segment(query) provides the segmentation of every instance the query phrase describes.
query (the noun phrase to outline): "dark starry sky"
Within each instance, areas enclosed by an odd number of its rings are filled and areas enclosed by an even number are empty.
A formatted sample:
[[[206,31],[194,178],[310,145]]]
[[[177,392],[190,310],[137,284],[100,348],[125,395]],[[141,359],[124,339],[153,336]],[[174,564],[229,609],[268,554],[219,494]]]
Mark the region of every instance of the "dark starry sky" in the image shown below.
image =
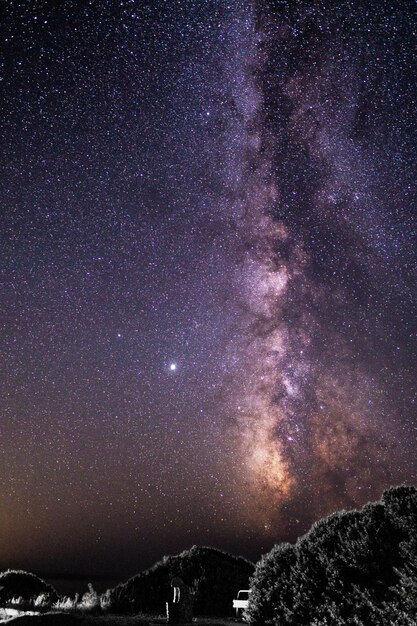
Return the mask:
[[[316,519],[337,509],[359,506],[393,484],[416,481],[415,350],[415,286],[416,4],[410,1],[262,2],[213,0],[143,1],[7,0],[1,4],[1,181],[0,566],[46,571],[132,574],[163,556],[196,544],[211,545],[255,559],[279,540],[294,540]]]

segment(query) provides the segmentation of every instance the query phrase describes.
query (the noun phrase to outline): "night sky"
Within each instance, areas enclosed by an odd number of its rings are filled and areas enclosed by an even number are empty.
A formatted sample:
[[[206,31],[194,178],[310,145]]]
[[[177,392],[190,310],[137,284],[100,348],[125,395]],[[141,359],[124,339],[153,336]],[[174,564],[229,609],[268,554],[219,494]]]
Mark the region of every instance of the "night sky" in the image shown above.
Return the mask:
[[[231,0],[6,0],[1,3],[0,338],[0,566],[42,571],[132,575],[162,557],[199,543],[257,559],[277,541],[294,540],[321,516],[378,499],[383,489],[404,482],[416,484],[415,328],[416,228],[416,5],[414,0],[269,1]]]

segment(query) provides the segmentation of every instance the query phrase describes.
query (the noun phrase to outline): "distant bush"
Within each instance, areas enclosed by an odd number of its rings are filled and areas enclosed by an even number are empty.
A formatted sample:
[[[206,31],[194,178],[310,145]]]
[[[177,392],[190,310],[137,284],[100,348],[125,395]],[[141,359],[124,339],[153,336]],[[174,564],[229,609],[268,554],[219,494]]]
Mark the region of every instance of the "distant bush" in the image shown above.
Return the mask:
[[[32,606],[38,597],[43,594],[43,601],[52,603],[58,601],[58,595],[53,587],[35,575],[31,573],[20,570],[9,570],[0,573],[0,605],[4,606],[12,603],[12,599],[19,599],[19,605]]]
[[[42,609],[47,609],[51,607],[53,603],[53,597],[52,599],[50,593],[43,592],[33,599],[33,605],[34,607],[39,609],[44,608]]]
[[[79,601],[79,594],[77,593],[74,598],[66,596],[60,598],[54,603],[52,608],[61,610],[62,611],[69,611],[77,608]]]
[[[257,564],[255,573],[250,583],[252,591],[246,617],[251,624],[282,626],[286,624],[316,626],[367,626],[380,625],[417,626],[417,490],[413,487],[400,486],[384,492],[381,501],[367,505],[359,511],[338,512],[315,523],[307,534],[298,540],[295,545],[285,544],[278,545]]]
[[[81,600],[78,593],[73,598],[65,596],[60,598],[54,603],[52,608],[57,610],[70,612],[73,611],[97,611],[101,610],[101,598],[94,589],[90,582],[88,585],[88,591],[82,595]]]
[[[108,590],[100,596],[100,606],[102,610],[106,611],[110,609],[112,600],[111,597],[111,593],[112,593],[110,589],[106,589]]]
[[[88,591],[83,595],[80,603],[78,603],[78,608],[85,610],[91,611],[96,610],[100,608],[100,598],[94,589],[90,582],[88,585]]]
[[[140,612],[157,614],[164,613],[166,600],[172,599],[171,579],[179,576],[190,589],[194,598],[194,614],[199,615],[210,615],[223,616],[232,614],[232,601],[239,589],[248,588],[249,579],[254,571],[254,564],[241,557],[236,557],[213,548],[195,546],[178,555],[165,557],[151,568],[139,574],[125,583],[109,591],[105,601],[108,610],[115,612]]]

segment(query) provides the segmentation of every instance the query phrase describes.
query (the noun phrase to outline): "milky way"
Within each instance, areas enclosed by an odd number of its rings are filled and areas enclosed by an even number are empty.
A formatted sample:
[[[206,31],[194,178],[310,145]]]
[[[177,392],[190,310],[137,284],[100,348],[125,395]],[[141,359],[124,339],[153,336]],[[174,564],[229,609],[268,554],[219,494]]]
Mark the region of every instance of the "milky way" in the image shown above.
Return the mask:
[[[415,440],[412,387],[407,388],[412,360],[413,208],[410,179],[415,126],[409,97],[413,82],[409,64],[415,50],[408,40],[415,22],[407,22],[403,8],[395,12],[386,5],[364,7],[346,2],[335,12],[324,4],[314,6],[307,4],[293,8],[262,9],[252,37],[258,42],[246,69],[254,95],[251,116],[246,119],[248,147],[245,172],[242,178],[243,210],[241,229],[247,242],[241,274],[245,313],[242,378],[244,382],[237,421],[249,477],[258,495],[255,510],[260,521],[276,535],[276,527],[294,528],[294,520],[313,520],[335,508],[353,507],[391,483],[415,478],[411,441]],[[393,459],[408,459],[405,466]]]
[[[296,539],[316,519],[335,510],[360,506],[391,485],[416,480],[415,355],[415,88],[416,3],[365,2],[170,2],[40,1],[4,2],[1,34],[4,50],[1,80],[1,279],[0,566],[50,571],[134,573],[162,556],[196,544],[209,544],[256,559],[276,541]]]

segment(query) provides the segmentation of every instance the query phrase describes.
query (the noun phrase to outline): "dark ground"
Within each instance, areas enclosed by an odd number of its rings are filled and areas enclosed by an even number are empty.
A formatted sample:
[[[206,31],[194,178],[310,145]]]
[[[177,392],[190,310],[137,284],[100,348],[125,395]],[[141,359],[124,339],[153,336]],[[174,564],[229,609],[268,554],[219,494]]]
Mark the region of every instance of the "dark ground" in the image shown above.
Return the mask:
[[[11,619],[6,622],[18,626],[59,626],[150,626],[166,624],[166,620],[163,616],[155,617],[142,615],[128,616],[106,615],[88,615],[61,613],[50,613],[42,615],[32,616],[25,615],[16,617]],[[204,626],[231,626],[234,624],[242,624],[242,622],[234,619],[208,618],[199,617],[193,619],[193,624]]]

